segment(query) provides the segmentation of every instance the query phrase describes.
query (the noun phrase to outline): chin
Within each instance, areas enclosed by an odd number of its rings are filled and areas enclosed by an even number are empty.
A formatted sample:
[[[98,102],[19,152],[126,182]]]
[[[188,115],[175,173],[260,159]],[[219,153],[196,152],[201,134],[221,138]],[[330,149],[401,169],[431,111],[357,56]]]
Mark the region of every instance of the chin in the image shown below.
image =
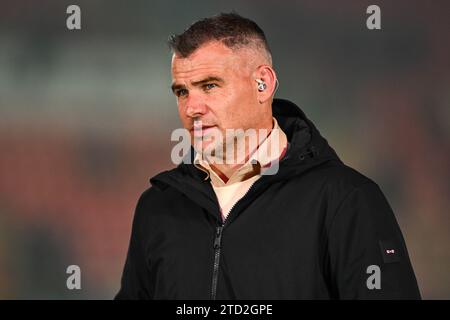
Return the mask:
[[[217,154],[216,153],[216,148],[220,148],[221,147],[216,144],[208,141],[207,142],[200,140],[199,141],[195,141],[193,146],[196,151],[196,152],[200,153],[205,157],[216,157],[219,155]]]

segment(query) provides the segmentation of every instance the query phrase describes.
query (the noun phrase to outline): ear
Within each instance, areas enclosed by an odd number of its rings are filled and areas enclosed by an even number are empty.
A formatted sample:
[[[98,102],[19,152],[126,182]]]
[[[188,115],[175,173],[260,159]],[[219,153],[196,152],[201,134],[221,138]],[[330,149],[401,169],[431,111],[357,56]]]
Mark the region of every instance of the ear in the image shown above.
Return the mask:
[[[254,87],[256,92],[259,103],[262,104],[266,102],[272,98],[274,94],[276,87],[276,83],[277,79],[276,74],[274,70],[271,66],[267,65],[259,65],[254,73],[255,85]],[[258,79],[263,80],[266,85],[266,89],[262,91],[258,91],[258,83],[255,81]]]

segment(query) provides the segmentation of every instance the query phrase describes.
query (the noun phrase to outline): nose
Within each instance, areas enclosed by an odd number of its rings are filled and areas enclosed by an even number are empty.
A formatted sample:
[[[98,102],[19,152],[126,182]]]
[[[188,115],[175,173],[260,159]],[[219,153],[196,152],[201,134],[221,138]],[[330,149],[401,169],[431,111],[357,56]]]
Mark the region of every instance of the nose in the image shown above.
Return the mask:
[[[186,115],[191,118],[196,118],[202,116],[207,112],[207,108],[205,103],[201,96],[192,92],[190,92],[185,102],[186,103],[185,105]]]

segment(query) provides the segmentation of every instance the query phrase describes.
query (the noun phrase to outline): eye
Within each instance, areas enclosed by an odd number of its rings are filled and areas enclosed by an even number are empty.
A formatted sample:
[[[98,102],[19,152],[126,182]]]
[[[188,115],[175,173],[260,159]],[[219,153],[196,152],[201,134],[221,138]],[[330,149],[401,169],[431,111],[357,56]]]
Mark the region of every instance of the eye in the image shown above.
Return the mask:
[[[186,89],[179,89],[175,91],[175,95],[178,97],[182,97],[187,95],[188,94],[188,90]]]
[[[214,83],[207,83],[209,84],[205,84],[204,87],[205,90],[208,91],[218,86]]]

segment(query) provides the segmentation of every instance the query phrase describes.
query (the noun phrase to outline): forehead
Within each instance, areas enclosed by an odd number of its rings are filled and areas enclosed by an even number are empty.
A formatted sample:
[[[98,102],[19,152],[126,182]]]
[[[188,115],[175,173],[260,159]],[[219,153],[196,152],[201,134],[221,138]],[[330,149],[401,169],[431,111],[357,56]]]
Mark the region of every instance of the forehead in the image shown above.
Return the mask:
[[[240,52],[241,50],[234,51],[219,42],[211,42],[201,47],[195,51],[189,56],[185,58],[178,55],[174,54],[172,58],[172,77],[176,78],[193,77],[202,75],[204,73],[225,73],[229,71],[238,70],[240,66],[244,63],[244,55]]]

